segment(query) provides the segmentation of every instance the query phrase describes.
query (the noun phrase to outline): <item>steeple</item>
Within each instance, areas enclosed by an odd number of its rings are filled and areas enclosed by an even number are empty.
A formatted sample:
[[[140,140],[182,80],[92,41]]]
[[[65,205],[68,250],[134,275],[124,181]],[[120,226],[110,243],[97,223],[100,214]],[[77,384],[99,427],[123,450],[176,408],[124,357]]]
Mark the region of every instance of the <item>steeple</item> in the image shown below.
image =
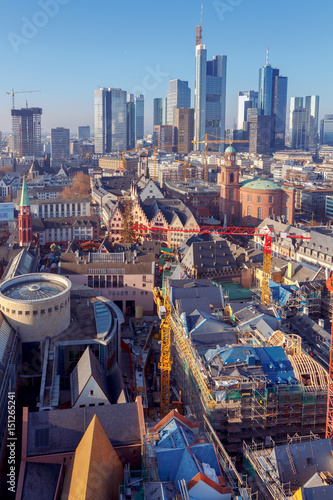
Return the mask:
[[[21,196],[20,207],[26,207],[30,206],[28,191],[26,183],[26,179],[24,175],[23,179]]]

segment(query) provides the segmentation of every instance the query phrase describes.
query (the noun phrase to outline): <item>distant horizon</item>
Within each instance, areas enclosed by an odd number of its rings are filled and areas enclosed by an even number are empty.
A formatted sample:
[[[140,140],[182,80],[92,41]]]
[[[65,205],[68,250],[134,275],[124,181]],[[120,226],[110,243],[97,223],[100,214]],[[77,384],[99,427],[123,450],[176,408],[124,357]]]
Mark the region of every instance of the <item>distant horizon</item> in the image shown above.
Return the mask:
[[[43,109],[42,121],[43,135],[52,128],[61,127],[70,128],[72,136],[80,125],[89,123],[93,137],[94,90],[102,86],[114,88],[118,87],[130,93],[145,93],[145,133],[152,133],[153,121],[153,98],[166,96],[169,80],[178,78],[189,82],[193,104],[195,63],[195,30],[200,21],[201,0],[170,1],[167,8],[148,0],[142,6],[131,0],[121,4],[109,4],[102,0],[95,0],[94,10],[86,0],[52,0],[55,11],[47,11],[44,0],[28,3],[22,0],[2,8],[2,23],[8,31],[2,33],[3,54],[2,61],[3,73],[0,86],[0,130],[5,134],[11,134],[11,96],[5,94],[13,88],[19,90],[42,90],[37,94],[15,94],[15,108],[23,108],[28,100],[28,107],[38,106]],[[237,118],[237,100],[239,91],[258,90],[259,70],[266,62],[266,46],[270,47],[269,63],[280,70],[280,75],[288,77],[288,107],[292,96],[320,95],[319,121],[326,114],[333,114],[331,95],[332,68],[325,59],[332,42],[330,32],[332,5],[326,1],[322,2],[320,22],[316,20],[312,2],[305,0],[300,6],[286,0],[270,5],[264,0],[253,2],[242,0],[215,1],[204,4],[203,25],[203,40],[210,60],[215,54],[228,56],[227,74],[226,129],[232,129]],[[300,40],[299,25],[304,35]]]

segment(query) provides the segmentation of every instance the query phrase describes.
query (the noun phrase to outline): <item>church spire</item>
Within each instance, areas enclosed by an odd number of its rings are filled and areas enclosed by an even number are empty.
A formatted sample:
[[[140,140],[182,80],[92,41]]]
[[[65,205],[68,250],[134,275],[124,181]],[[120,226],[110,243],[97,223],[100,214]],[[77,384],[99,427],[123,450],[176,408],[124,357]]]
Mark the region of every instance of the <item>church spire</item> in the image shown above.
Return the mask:
[[[20,207],[26,207],[30,206],[28,191],[26,183],[26,179],[24,175],[23,180],[22,187],[21,198]]]

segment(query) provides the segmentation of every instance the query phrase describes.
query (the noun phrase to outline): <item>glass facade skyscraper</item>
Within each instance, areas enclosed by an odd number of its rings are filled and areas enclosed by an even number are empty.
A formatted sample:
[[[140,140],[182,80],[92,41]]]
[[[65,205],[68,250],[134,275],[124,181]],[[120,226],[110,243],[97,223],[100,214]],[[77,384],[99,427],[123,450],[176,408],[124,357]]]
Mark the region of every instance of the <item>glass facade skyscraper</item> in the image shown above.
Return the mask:
[[[139,140],[143,139],[144,135],[144,96],[140,93],[135,99],[135,135],[136,141]]]
[[[195,122],[194,141],[203,141],[206,132],[205,128],[206,122],[206,82],[207,60],[207,51],[204,45],[201,44],[196,46],[195,76]],[[195,150],[204,150],[204,144],[195,144]]]
[[[18,157],[25,156],[36,156],[38,157],[42,155],[41,132],[41,120],[42,108],[24,108],[20,109],[11,109],[12,122],[13,150]]]
[[[174,126],[174,110],[178,108],[190,108],[191,104],[191,91],[188,85],[188,81],[183,81],[178,79],[174,79],[169,81],[169,88],[167,92],[167,124]]]
[[[321,144],[331,146],[333,146],[333,114],[327,114],[329,115],[324,115],[324,119],[322,120],[321,121],[320,132]]]
[[[154,110],[153,121],[153,125],[166,125],[167,121],[167,98],[155,98],[153,102]]]
[[[132,94],[128,94],[127,99],[127,150],[130,150],[135,148],[135,108],[134,95]]]
[[[240,91],[238,94],[238,110],[237,127],[238,131],[243,129],[243,124],[247,119],[247,110],[251,108],[258,108],[258,92],[251,90],[249,91]]]
[[[318,138],[318,130],[319,108],[319,95],[313,95],[311,96],[305,96],[305,107],[307,110],[307,118],[308,122],[307,125],[308,147],[311,148],[315,148],[317,144]]]
[[[287,77],[279,76],[275,76],[274,99],[274,104],[273,115],[275,118],[275,129],[274,148],[277,150],[284,149],[285,145],[286,120],[287,106],[287,89],[288,81]]]
[[[127,147],[127,92],[120,89],[108,88],[102,88],[95,91],[94,113],[95,135],[95,153],[102,154],[119,151],[125,151]]]

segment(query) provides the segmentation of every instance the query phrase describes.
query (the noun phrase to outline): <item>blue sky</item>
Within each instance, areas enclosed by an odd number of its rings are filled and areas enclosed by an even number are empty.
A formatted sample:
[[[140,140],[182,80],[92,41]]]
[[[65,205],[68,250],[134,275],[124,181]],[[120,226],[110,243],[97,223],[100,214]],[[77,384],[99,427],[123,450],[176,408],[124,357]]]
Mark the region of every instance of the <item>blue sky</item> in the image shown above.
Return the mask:
[[[193,100],[194,84],[195,26],[200,23],[201,0],[170,0],[166,2],[125,0],[121,2],[101,0],[17,0],[11,3],[1,0],[1,31],[0,130],[9,132],[11,125],[10,118],[11,98],[4,93],[13,88],[17,90],[41,90],[41,93],[16,95],[16,108],[24,107],[27,99],[29,106],[43,107],[42,127],[44,133],[57,126],[70,127],[73,133],[78,125],[90,124],[93,129],[93,101],[94,89],[100,86],[119,87],[130,92],[143,91],[146,100],[145,129],[149,130],[152,125],[152,98],[166,96],[169,80],[175,77],[189,81]],[[312,1],[278,0],[204,0],[203,38],[210,59],[216,54],[228,55],[227,84],[227,127],[231,127],[237,115],[237,94],[239,90],[258,89],[258,69],[265,64],[266,46],[270,46],[270,64],[280,69],[280,74],[288,77],[288,97],[316,94],[320,95],[320,114],[333,113],[332,90],[333,75],[331,22],[333,11],[332,3],[327,0]]]

